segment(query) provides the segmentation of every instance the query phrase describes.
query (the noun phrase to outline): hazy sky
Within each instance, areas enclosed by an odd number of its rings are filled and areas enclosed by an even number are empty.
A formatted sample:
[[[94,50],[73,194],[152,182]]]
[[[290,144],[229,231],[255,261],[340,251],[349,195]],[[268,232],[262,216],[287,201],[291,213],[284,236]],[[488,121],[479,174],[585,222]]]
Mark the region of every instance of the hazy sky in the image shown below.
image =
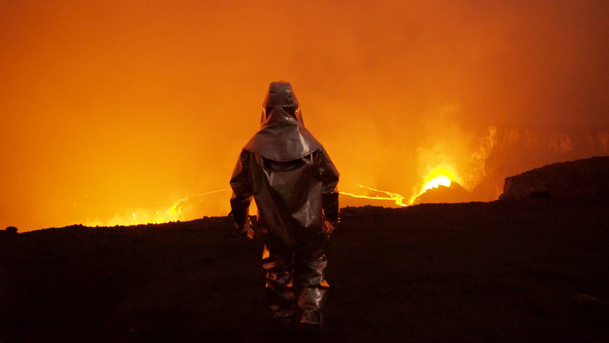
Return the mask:
[[[110,219],[140,209],[162,209],[183,198],[226,188],[240,148],[258,128],[260,107],[270,81],[289,80],[301,102],[305,124],[326,147],[342,175],[340,190],[357,191],[357,183],[403,193],[408,197],[430,167],[448,163],[464,180],[489,126],[561,128],[597,127],[609,124],[609,2],[588,0],[488,1],[290,1],[23,1],[0,0],[0,156],[0,229],[10,224],[25,230]],[[229,191],[198,198],[205,205],[199,216],[227,214]]]

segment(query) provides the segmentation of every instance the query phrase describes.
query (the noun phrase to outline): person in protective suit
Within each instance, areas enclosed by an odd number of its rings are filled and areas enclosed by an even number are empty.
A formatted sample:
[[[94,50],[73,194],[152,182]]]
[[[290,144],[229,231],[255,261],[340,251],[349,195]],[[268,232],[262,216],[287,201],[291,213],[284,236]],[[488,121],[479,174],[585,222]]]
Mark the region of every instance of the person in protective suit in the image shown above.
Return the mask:
[[[233,192],[230,202],[235,226],[241,233],[252,239],[254,231],[250,222],[248,210],[253,197],[258,209],[256,232],[262,235],[265,243],[262,264],[266,274],[266,287],[271,303],[270,307],[276,319],[299,322],[301,327],[319,329],[322,323],[322,307],[328,287],[324,272],[327,265],[326,251],[330,234],[338,222],[338,192],[336,188],[340,175],[320,142],[305,128],[298,101],[289,82],[271,82],[263,105],[260,129],[243,148],[230,181]]]

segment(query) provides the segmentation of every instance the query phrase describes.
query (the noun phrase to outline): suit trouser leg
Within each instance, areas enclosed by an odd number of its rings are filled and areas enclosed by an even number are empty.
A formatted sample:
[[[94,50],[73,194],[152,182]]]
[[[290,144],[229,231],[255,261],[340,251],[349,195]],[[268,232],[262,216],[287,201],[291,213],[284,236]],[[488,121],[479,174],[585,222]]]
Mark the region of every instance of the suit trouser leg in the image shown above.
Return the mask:
[[[298,297],[297,303],[301,313],[300,323],[316,325],[321,325],[323,320],[322,315],[322,310],[329,285],[325,279],[325,269],[327,265],[327,259],[324,248],[316,248],[311,250],[306,249],[295,254],[294,286]]]
[[[278,319],[292,320],[296,313],[296,297],[293,286],[293,258],[291,253],[287,252],[269,251],[265,244],[263,255],[262,265],[266,273],[266,286],[267,296],[270,303],[269,307],[273,312],[273,316]]]

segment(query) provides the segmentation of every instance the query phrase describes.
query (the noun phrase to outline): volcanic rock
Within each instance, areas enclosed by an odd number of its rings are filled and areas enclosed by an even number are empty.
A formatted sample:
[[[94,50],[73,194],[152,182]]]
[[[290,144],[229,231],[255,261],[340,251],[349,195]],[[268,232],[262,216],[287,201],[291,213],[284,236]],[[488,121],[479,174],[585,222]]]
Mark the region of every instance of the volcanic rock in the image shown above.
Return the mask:
[[[609,193],[609,156],[605,156],[560,163],[552,164],[514,176],[505,178],[504,191],[499,199],[519,199],[562,196],[571,197],[580,197],[584,196],[593,197],[607,196]]]
[[[15,237],[17,234],[18,230],[16,227],[12,226],[8,226],[4,231],[0,231],[0,239]]]
[[[472,189],[472,200],[479,201],[490,201],[495,200],[503,193],[505,178],[546,165],[557,162],[572,161],[589,158],[595,156],[609,156],[609,127],[560,129],[554,128],[538,129],[523,127],[492,127],[488,137],[491,142],[488,146],[489,155],[484,159],[483,168],[483,180]]]
[[[16,227],[12,226],[7,226],[9,227],[6,227],[5,231],[7,234],[11,234],[12,235],[17,234],[18,230]]]
[[[322,333],[325,342],[609,342],[609,248],[609,199],[553,198],[482,203],[424,204],[396,209],[371,206],[342,208],[340,224],[331,237],[327,273],[330,288]],[[123,227],[70,227],[26,232],[0,242],[0,342],[293,342],[297,339],[274,325],[266,303],[264,273],[259,262],[264,243],[259,235],[251,241],[230,234],[232,226],[230,217],[210,217],[189,222]]]

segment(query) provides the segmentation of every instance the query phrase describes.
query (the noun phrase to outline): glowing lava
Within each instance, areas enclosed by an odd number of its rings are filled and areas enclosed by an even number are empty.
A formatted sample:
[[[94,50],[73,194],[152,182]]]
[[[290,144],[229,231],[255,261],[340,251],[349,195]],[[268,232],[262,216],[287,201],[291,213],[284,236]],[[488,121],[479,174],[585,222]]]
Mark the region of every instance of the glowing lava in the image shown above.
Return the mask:
[[[155,209],[154,210],[142,208],[130,211],[115,213],[114,217],[107,221],[103,221],[98,219],[90,220],[85,223],[86,226],[126,226],[133,225],[158,224],[178,221],[182,220],[183,209],[186,205],[187,212],[186,216],[189,217],[188,212],[192,212],[193,207],[195,209],[193,202],[195,200],[212,194],[231,191],[225,188],[182,198],[177,201],[170,207],[163,210]],[[193,218],[186,218],[187,221]]]
[[[132,212],[132,220],[130,225],[151,224],[157,224],[175,221],[179,221],[182,211],[182,205],[190,198],[186,197],[181,199],[168,209],[164,211],[159,212],[158,210],[151,215],[145,211],[142,213]]]
[[[362,185],[358,185],[358,187],[381,193],[387,196],[382,196],[378,195],[374,196],[369,196],[350,193],[341,191],[340,194],[349,196],[357,198],[369,199],[374,200],[389,200],[394,201],[396,205],[403,206],[409,206],[403,203],[405,197],[400,194],[390,192],[376,189]]]
[[[410,198],[409,205],[412,205],[418,197],[430,189],[436,188],[440,186],[450,187],[452,180],[456,179],[455,173],[452,168],[448,167],[444,165],[439,165],[429,171],[423,180],[422,185],[419,189],[415,191],[412,197]]]
[[[424,178],[422,184],[423,186],[417,188],[410,199],[408,204],[404,203],[405,196],[397,193],[381,190],[366,186],[358,185],[358,187],[362,188],[383,194],[384,195],[374,195],[374,196],[350,193],[341,191],[340,194],[358,198],[374,200],[387,200],[395,202],[396,205],[403,206],[408,206],[413,204],[417,198],[428,190],[441,186],[450,187],[455,178],[455,174],[451,168],[441,165],[432,169]]]
[[[444,175],[440,175],[426,183],[424,187],[423,188],[423,193],[428,190],[434,188],[436,188],[440,186],[450,187],[451,183],[452,182],[450,178]]]

